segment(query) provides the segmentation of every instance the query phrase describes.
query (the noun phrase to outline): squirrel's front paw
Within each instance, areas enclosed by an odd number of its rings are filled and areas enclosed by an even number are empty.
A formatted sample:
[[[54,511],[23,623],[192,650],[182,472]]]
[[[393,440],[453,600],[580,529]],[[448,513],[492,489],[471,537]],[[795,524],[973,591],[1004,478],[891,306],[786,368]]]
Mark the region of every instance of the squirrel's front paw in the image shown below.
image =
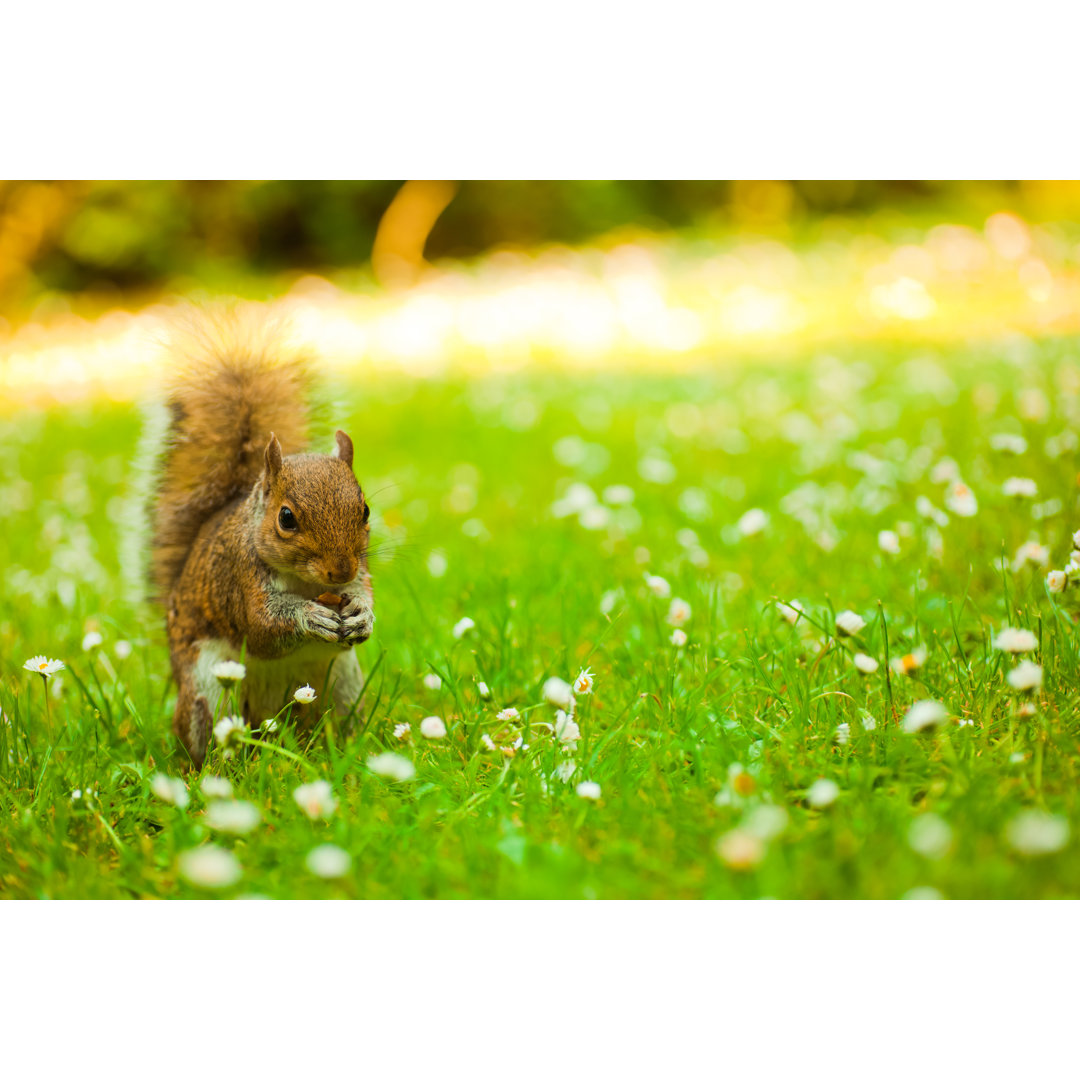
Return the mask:
[[[306,604],[300,621],[301,634],[330,642],[337,642],[341,637],[343,622],[339,614],[335,611],[317,602],[311,601]]]
[[[343,646],[349,647],[365,642],[371,635],[375,620],[374,612],[369,608],[364,608],[354,613],[343,615],[341,619],[341,629],[339,635],[339,640]]]

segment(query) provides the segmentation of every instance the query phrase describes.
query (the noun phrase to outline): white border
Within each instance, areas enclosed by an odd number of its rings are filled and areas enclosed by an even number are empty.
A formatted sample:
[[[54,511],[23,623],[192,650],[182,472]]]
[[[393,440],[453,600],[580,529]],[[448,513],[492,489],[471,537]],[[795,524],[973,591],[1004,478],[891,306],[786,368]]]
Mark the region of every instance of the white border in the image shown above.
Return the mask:
[[[746,1075],[766,1077],[1055,1076],[1073,1059],[1073,996],[1066,985],[1079,960],[1073,904],[682,902],[544,903],[136,903],[7,904],[0,909],[6,964],[1,996],[6,1074],[45,1077],[327,1076],[342,1068],[349,1075],[510,1077]]]
[[[953,0],[915,0],[900,7],[835,0],[758,0],[753,4],[670,0],[661,6],[579,0],[510,5],[487,0],[347,5],[316,0],[300,5],[200,0],[177,6],[106,0],[93,5],[41,0],[6,12],[0,80],[5,130],[0,175],[10,178],[531,177],[792,177],[1063,178],[1080,175],[1074,128],[1074,50],[1080,14],[1063,4],[1031,0],[1020,8],[980,8]]]

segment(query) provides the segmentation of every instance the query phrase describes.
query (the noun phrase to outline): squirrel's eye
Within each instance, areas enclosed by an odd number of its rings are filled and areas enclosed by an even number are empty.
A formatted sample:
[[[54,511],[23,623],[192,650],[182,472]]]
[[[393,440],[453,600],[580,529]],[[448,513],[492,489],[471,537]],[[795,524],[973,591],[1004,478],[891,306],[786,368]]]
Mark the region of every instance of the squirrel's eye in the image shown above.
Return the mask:
[[[362,524],[366,525],[368,523],[370,515],[370,506],[365,503],[362,516]]]
[[[294,515],[291,509],[284,505],[279,512],[279,524],[282,529],[290,531],[295,531],[298,526]]]

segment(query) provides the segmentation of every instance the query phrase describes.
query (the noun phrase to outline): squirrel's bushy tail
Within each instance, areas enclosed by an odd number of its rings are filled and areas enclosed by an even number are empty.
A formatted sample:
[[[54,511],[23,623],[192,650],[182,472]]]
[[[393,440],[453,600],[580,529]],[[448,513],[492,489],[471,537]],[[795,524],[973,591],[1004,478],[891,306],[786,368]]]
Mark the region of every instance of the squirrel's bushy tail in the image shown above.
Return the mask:
[[[238,496],[246,495],[263,471],[265,449],[272,431],[276,434],[285,454],[301,452],[308,446],[312,421],[312,376],[306,357],[289,348],[279,326],[242,319],[235,315],[195,316],[171,334],[168,350],[168,426],[159,454],[150,506],[151,578],[156,598],[165,601],[179,576],[200,529],[211,516]]]

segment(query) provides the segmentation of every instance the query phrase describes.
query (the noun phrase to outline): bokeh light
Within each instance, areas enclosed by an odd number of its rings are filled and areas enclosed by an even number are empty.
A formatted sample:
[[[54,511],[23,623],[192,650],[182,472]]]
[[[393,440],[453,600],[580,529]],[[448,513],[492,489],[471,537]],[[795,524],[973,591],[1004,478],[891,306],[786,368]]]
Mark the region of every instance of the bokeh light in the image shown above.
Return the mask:
[[[410,372],[513,370],[529,364],[568,369],[683,369],[759,354],[782,355],[842,340],[948,341],[1066,333],[1080,329],[1080,231],[1069,219],[1032,223],[1011,208],[982,213],[986,190],[949,220],[956,201],[942,197],[906,216],[885,200],[871,214],[838,216],[833,204],[867,197],[857,184],[832,188],[775,183],[729,185],[715,209],[684,229],[662,231],[631,222],[576,246],[548,242],[529,247],[497,247],[469,258],[431,256],[441,216],[461,198],[468,212],[455,228],[467,236],[475,224],[476,189],[447,182],[414,182],[380,191],[385,206],[367,231],[354,226],[353,266],[299,269],[311,257],[348,259],[350,250],[299,239],[292,272],[261,273],[251,262],[265,257],[270,240],[244,238],[263,223],[250,204],[275,193],[257,185],[223,185],[199,197],[199,225],[182,221],[168,186],[138,185],[117,203],[116,186],[8,185],[0,219],[0,295],[7,298],[0,324],[0,389],[9,404],[101,394],[120,399],[139,394],[156,372],[171,313],[182,302],[235,296],[287,317],[293,333],[334,369],[400,369]],[[997,196],[1044,215],[1077,204],[1076,185],[1026,186]],[[194,278],[188,246],[197,231],[217,239]],[[327,216],[307,229],[317,235],[346,229],[347,219],[331,198]],[[304,219],[304,200],[268,220]],[[160,230],[157,247],[142,236],[149,218]],[[239,223],[224,227],[234,209]]]

